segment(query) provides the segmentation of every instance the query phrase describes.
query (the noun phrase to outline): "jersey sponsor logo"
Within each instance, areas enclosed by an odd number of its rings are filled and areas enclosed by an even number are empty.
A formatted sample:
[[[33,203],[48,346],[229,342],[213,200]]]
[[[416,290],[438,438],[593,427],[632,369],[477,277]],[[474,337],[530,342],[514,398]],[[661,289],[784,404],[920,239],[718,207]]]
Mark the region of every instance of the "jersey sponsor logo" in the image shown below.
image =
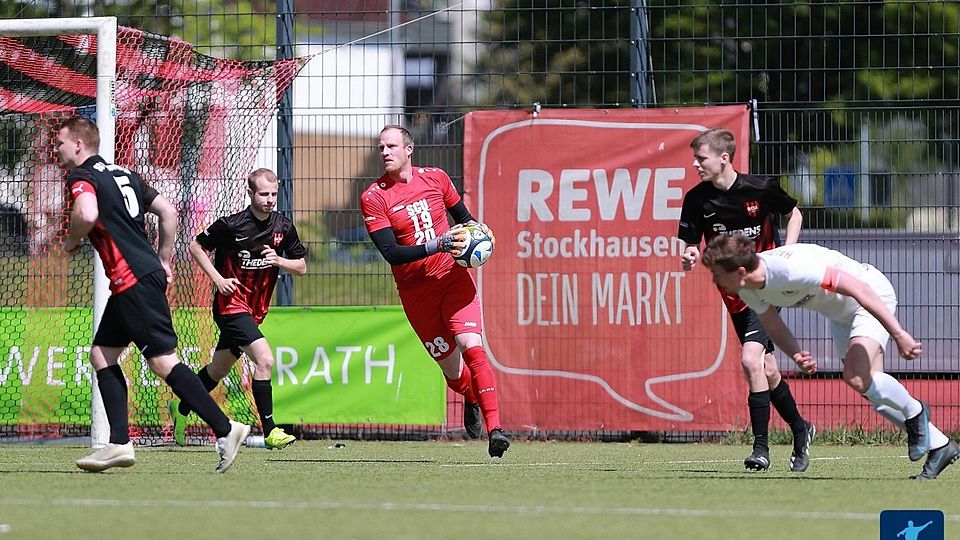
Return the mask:
[[[704,219],[705,218],[710,218],[716,215],[716,212],[712,212],[714,213],[705,214],[707,213],[703,214]]]
[[[467,321],[469,322],[464,322],[464,326],[467,327],[477,327],[478,325],[477,323],[472,321]]]
[[[752,335],[756,334],[760,331],[758,330],[751,330],[753,331],[746,332],[744,335],[744,337],[748,337]]]
[[[745,201],[744,206],[745,210],[748,216],[755,218],[759,215],[760,205],[758,201]]]
[[[249,236],[245,236],[239,237],[240,236],[236,237],[235,236],[235,241],[238,242],[246,240],[250,237]]]
[[[83,183],[78,183],[73,186],[72,190],[72,194],[77,195],[85,192],[84,185]]]
[[[718,234],[734,234],[744,236],[751,239],[757,238],[761,233],[761,225],[757,225],[740,229],[729,230],[721,223],[715,223],[712,227],[713,231]]]
[[[271,266],[269,262],[264,258],[252,258],[251,252],[247,250],[241,250],[237,252],[237,256],[240,258],[241,268],[246,269],[263,269]]]
[[[364,216],[364,221],[367,222],[374,221],[376,218],[373,216]]]
[[[807,303],[815,297],[815,295],[814,294],[810,294],[806,295],[797,301],[792,307],[801,307]]]
[[[391,212],[396,212],[404,209],[405,207],[405,205],[403,204],[399,204],[391,208]]]
[[[273,232],[273,245],[275,246],[279,246],[282,242],[284,238],[284,233],[279,232],[275,232],[274,234]]]

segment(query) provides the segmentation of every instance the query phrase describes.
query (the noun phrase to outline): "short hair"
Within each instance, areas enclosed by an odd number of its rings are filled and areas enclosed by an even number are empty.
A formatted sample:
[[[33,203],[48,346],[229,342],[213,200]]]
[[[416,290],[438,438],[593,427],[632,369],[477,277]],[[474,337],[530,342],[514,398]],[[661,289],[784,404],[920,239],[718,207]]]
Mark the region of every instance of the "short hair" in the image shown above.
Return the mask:
[[[98,127],[93,121],[77,116],[73,116],[64,121],[61,125],[60,129],[68,129],[72,139],[77,140],[83,140],[87,149],[96,153],[99,151],[100,140]]]
[[[413,137],[410,131],[406,128],[400,125],[392,124],[388,124],[381,129],[380,134],[382,135],[385,131],[393,129],[398,130],[401,132],[403,139],[405,145],[410,146],[414,146],[415,142]]]
[[[703,146],[706,146],[718,154],[727,153],[732,160],[736,151],[736,141],[732,132],[723,128],[715,128],[703,132],[693,139],[689,146],[696,152]]]
[[[248,189],[255,192],[257,188],[256,183],[256,179],[262,178],[266,180],[270,183],[279,183],[279,179],[273,171],[267,168],[260,168],[255,170],[248,175]]]
[[[749,272],[755,270],[759,265],[760,260],[756,250],[755,241],[742,235],[736,234],[727,234],[718,236],[709,241],[702,255],[702,263],[711,268],[718,267],[728,272],[734,271],[741,267]]]

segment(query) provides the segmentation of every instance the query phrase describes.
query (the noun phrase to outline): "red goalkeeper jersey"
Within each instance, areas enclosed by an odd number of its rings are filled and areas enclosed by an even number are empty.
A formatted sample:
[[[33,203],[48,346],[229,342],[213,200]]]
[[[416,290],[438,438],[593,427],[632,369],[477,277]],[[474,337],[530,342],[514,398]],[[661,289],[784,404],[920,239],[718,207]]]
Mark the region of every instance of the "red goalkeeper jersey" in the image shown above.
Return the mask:
[[[371,233],[389,227],[393,229],[398,244],[403,246],[420,245],[448,231],[447,209],[457,204],[461,199],[448,175],[440,168],[414,167],[411,180],[406,183],[395,182],[383,176],[363,193],[361,200],[361,209],[367,231]],[[437,253],[423,259],[391,267],[398,289],[419,284],[426,280],[438,278],[447,274],[455,264],[453,258],[446,253]]]

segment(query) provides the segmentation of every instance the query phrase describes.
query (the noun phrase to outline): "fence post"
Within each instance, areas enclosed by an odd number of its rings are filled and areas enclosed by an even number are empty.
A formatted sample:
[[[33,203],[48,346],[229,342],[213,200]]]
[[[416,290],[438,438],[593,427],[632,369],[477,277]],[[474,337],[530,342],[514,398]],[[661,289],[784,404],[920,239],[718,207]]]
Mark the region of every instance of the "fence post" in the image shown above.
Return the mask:
[[[277,175],[280,181],[277,205],[277,210],[292,219],[293,199],[293,142],[292,105],[293,85],[291,84],[285,91],[278,103],[277,122]],[[293,0],[277,0],[277,22],[276,31],[277,39],[276,60],[293,58],[293,21],[294,13]],[[293,301],[293,290],[292,275],[281,271],[277,284],[277,300],[279,305],[291,305]]]
[[[647,78],[647,61],[648,57],[647,42],[648,33],[645,0],[631,0],[630,39],[630,72],[631,82],[630,87],[631,105],[635,107],[646,107],[648,103]]]

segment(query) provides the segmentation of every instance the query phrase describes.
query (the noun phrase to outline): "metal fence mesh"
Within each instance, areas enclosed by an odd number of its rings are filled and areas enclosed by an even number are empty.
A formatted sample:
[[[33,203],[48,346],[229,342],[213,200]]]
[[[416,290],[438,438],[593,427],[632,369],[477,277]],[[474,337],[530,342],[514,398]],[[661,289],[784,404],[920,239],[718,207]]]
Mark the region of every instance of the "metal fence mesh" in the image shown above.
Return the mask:
[[[800,203],[805,219],[802,241],[822,242],[884,269],[900,292],[902,321],[942,359],[924,376],[944,378],[960,372],[960,236],[960,4],[949,2],[880,1],[756,2],[676,0],[613,0],[594,2],[567,0],[479,0],[466,2],[418,0],[331,0],[199,2],[175,1],[155,2],[9,2],[0,9],[0,17],[118,15],[120,24],[185,39],[200,52],[249,60],[273,57],[277,47],[277,9],[291,10],[295,55],[317,54],[294,84],[294,187],[292,212],[310,255],[308,276],[293,281],[294,305],[378,305],[399,303],[389,268],[367,239],[358,210],[358,194],[381,173],[374,140],[383,123],[408,124],[417,139],[415,162],[442,167],[462,187],[463,115],[469,110],[544,107],[671,107],[756,102],[756,136],[750,147],[750,172],[777,176]],[[799,338],[817,340],[826,351],[830,345],[814,313],[791,314]],[[888,369],[912,371],[888,352]]]

